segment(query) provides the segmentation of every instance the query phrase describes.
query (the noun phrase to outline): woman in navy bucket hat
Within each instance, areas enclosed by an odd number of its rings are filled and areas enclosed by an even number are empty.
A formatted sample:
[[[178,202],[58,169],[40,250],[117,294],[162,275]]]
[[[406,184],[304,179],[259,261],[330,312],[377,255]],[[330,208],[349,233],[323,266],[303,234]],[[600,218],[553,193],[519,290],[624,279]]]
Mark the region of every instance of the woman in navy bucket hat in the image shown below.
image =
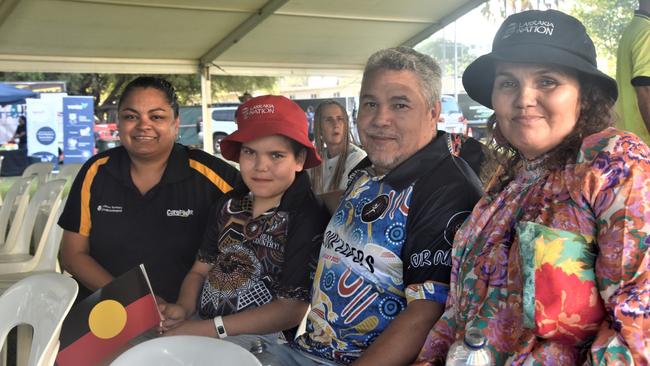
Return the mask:
[[[492,174],[487,180],[486,193],[455,237],[450,292],[444,313],[431,331],[417,360],[420,364],[438,363],[446,358],[451,343],[462,339],[470,329],[480,331],[487,340],[487,347],[496,365],[648,365],[650,361],[650,284],[648,238],[650,233],[650,149],[636,136],[613,128],[612,108],[617,96],[615,81],[597,69],[595,48],[584,27],[578,20],[559,11],[524,11],[508,17],[497,32],[491,53],[480,57],[469,65],[463,76],[464,87],[470,97],[495,111],[489,122],[494,153],[484,171]]]

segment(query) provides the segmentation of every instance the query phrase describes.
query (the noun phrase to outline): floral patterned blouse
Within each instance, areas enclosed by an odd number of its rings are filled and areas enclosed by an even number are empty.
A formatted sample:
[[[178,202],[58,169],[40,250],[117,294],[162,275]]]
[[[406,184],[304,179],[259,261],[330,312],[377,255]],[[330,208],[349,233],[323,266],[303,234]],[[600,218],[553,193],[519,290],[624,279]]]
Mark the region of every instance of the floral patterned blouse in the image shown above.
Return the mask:
[[[477,328],[484,334],[497,365],[648,365],[650,361],[650,157],[650,149],[635,135],[609,128],[585,138],[576,163],[567,165],[564,169],[550,172],[542,167],[544,156],[534,161],[527,161],[515,179],[496,195],[481,199],[455,237],[451,285],[445,312],[431,331],[416,362],[420,364],[438,363],[444,360],[451,342],[462,338],[468,329]]]

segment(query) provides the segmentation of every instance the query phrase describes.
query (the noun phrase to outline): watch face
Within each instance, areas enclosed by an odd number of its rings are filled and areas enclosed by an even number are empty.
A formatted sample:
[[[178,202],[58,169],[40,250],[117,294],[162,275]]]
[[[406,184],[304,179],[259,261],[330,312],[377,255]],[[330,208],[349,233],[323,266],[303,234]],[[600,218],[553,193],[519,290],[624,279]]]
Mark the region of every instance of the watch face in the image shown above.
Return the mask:
[[[218,326],[217,328],[217,332],[221,335],[225,333],[225,330],[223,326]]]

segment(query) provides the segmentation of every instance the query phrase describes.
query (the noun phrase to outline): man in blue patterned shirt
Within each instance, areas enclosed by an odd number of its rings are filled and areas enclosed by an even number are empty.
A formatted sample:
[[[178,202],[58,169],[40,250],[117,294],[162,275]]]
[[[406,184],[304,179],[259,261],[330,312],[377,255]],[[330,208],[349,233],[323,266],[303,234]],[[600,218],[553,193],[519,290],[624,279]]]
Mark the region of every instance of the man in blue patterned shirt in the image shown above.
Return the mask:
[[[474,140],[436,130],[440,109],[441,71],[434,59],[408,48],[401,47],[379,51],[371,56],[364,71],[358,117],[359,136],[369,156],[358,165],[350,177],[347,189],[325,232],[314,281],[311,308],[307,321],[307,331],[287,347],[271,347],[270,352],[277,356],[281,365],[339,364],[378,365],[403,365],[414,360],[432,326],[442,313],[448,292],[451,266],[451,246],[456,229],[465,219],[479,198],[480,192],[475,174],[482,159],[481,145]]]

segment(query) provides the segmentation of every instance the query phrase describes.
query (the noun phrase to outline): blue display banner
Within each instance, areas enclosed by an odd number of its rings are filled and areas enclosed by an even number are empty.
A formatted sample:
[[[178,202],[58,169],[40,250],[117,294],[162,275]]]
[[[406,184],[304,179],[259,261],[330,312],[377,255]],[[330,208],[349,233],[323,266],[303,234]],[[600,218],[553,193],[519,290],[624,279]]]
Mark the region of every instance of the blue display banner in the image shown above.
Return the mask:
[[[63,98],[63,125],[64,139],[63,143],[64,149],[64,163],[82,163],[89,159],[94,153],[94,135],[93,131],[94,111],[93,97],[83,96],[67,96]]]

